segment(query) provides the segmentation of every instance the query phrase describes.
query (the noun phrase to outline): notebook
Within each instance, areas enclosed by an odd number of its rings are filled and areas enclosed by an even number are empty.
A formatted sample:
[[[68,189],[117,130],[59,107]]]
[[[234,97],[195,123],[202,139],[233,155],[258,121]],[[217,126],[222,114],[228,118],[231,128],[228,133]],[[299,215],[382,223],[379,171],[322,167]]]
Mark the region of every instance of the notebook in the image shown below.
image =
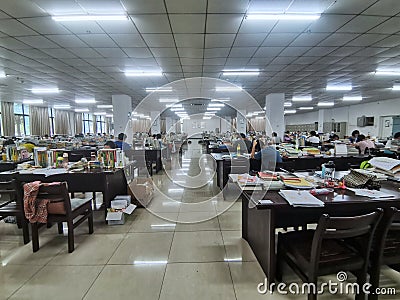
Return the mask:
[[[324,202],[323,202],[312,195],[311,195],[309,191],[305,191],[285,190],[281,190],[279,193],[288,203],[294,207],[322,207],[324,206]]]

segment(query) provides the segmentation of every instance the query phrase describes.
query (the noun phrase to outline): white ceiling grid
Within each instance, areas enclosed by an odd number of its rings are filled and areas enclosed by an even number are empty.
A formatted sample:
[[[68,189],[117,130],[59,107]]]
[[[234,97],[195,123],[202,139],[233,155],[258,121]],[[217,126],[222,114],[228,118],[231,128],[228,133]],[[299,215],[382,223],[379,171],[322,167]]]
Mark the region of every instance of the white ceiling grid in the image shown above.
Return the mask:
[[[63,91],[55,96],[44,97],[50,103],[72,103],[75,96],[94,96],[102,104],[111,104],[111,94],[128,94],[137,103],[146,96],[145,88],[159,86],[178,79],[205,76],[227,79],[242,86],[263,105],[266,93],[284,92],[289,100],[293,94],[305,93],[314,95],[313,103],[325,100],[334,100],[340,105],[339,99],[344,93],[327,93],[324,88],[329,81],[353,83],[353,94],[362,94],[366,102],[400,97],[389,89],[397,78],[378,77],[371,74],[379,67],[400,68],[400,0],[262,0],[31,0],[0,1],[0,69],[11,76],[0,80],[0,100],[16,101],[34,97],[28,89],[36,86],[57,86]],[[253,21],[246,19],[246,13],[259,11],[294,12],[298,11],[323,12],[320,19],[316,21]],[[129,21],[54,22],[51,15],[82,14],[94,14],[128,13]],[[128,78],[123,74],[125,70],[149,70],[162,69],[163,77]],[[260,76],[236,77],[223,77],[221,71],[225,69],[260,69]]]

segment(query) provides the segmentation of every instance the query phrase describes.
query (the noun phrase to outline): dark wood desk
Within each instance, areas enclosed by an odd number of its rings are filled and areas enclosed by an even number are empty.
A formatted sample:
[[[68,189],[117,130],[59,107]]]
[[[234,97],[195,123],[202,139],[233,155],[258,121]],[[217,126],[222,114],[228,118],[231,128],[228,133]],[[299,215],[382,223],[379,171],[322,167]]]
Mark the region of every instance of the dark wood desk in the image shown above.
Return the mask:
[[[30,159],[25,159],[16,162],[10,161],[0,161],[0,172],[9,171],[16,169],[18,164],[26,162],[34,161]]]
[[[351,216],[370,212],[378,208],[400,207],[400,184],[393,182],[383,182],[381,191],[393,193],[397,196],[393,199],[387,200],[373,200],[366,197],[355,196],[353,192],[340,190],[338,195],[332,193],[328,195],[318,196],[319,199],[325,202],[325,206],[318,208],[311,208],[291,207],[278,193],[278,191],[256,192],[247,191],[242,193],[242,237],[248,242],[261,266],[270,283],[275,281],[276,263],[276,235],[275,230],[278,228],[301,226],[305,224],[317,223],[321,215],[325,213],[335,216]],[[263,205],[256,205],[259,199],[270,199],[274,203]]]

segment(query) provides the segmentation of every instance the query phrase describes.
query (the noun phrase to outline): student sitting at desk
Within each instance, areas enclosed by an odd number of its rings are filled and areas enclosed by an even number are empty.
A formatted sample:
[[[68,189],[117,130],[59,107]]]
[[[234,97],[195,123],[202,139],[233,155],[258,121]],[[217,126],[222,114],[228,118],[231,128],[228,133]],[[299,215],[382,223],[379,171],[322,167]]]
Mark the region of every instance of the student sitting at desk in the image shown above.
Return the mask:
[[[311,144],[319,144],[320,142],[320,140],[316,132],[317,131],[310,131],[310,135],[307,139],[307,143],[308,142]]]
[[[360,154],[365,154],[365,152],[366,148],[371,149],[371,148],[375,148],[375,143],[370,140],[366,139],[365,135],[362,135],[362,134],[358,136],[358,141],[355,145],[357,149],[358,148],[360,152]]]
[[[282,159],[279,153],[273,146],[269,145],[265,146],[264,148],[260,141],[259,143],[256,139],[253,143],[253,145],[250,157],[257,160],[261,160],[261,170],[270,170],[274,171],[274,168],[277,162],[282,162]],[[256,152],[257,144],[259,144],[260,145],[262,149],[260,151]]]
[[[392,140],[388,140],[385,146],[385,148],[398,147],[400,146],[400,132],[396,132],[398,133],[395,133]]]
[[[359,138],[360,132],[358,130],[354,130],[351,134],[351,136],[349,138],[350,143],[352,143],[352,144],[357,142],[360,141]]]

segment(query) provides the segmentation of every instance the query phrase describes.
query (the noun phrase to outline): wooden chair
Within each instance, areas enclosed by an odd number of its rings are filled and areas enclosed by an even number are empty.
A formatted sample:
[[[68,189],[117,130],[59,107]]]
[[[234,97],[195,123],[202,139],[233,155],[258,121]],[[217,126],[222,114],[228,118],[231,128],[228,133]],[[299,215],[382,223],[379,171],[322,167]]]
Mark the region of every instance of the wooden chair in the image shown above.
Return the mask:
[[[6,182],[0,182],[0,194],[3,199],[7,194],[8,198],[7,200],[0,199],[0,220],[10,216],[16,217],[18,227],[22,228],[24,245],[25,244],[29,243],[30,239],[29,234],[29,229],[28,222],[24,216],[23,201],[21,186],[17,181],[13,179],[12,181]]]
[[[68,192],[67,183],[63,181],[62,183],[44,186],[40,187],[38,195],[38,198],[49,199],[50,201],[48,208],[48,216],[47,220],[48,224],[54,223],[58,223],[58,233],[62,235],[63,231],[62,222],[66,222],[68,227],[68,252],[70,253],[74,251],[74,229],[81,224],[84,220],[88,219],[89,234],[93,234],[93,213],[91,203],[92,199],[88,198],[84,199],[75,198],[71,199]],[[32,240],[33,252],[39,251],[39,234],[38,229],[44,224],[35,223],[31,223],[32,231]],[[74,220],[79,216],[81,216],[75,223]]]
[[[395,208],[391,208],[386,211],[378,227],[371,254],[370,262],[370,268],[369,272],[370,276],[371,292],[375,291],[379,286],[380,271],[382,265],[388,265],[400,272],[400,211]],[[369,300],[373,300],[378,299],[378,295],[374,293],[370,293],[368,297]]]
[[[317,280],[319,276],[338,273],[340,271],[350,271],[356,275],[358,283],[360,287],[366,283],[367,271],[372,240],[377,225],[382,215],[382,210],[380,209],[369,214],[351,217],[331,217],[326,214],[322,215],[315,231],[309,230],[279,234],[278,245],[278,254],[277,279],[282,280],[282,268],[284,260],[299,276],[303,282],[312,283],[317,287]],[[346,242],[358,238],[362,247],[358,248],[354,247]],[[308,296],[308,300],[317,299],[317,293],[314,289]],[[360,288],[360,293],[356,295],[356,299],[363,299],[362,288]]]

